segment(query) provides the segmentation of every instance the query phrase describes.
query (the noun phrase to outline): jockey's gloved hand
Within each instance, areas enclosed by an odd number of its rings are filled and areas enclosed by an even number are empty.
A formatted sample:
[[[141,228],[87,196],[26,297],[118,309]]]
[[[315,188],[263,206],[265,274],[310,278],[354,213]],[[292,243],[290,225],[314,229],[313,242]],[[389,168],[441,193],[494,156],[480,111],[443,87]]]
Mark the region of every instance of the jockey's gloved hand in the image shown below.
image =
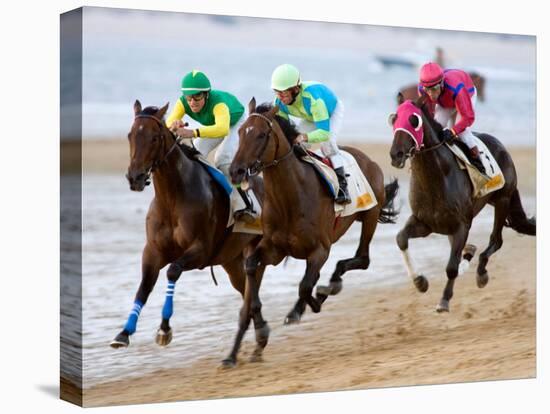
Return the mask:
[[[444,129],[441,134],[440,138],[443,143],[446,143],[453,144],[453,141],[456,137],[453,131],[449,129]]]

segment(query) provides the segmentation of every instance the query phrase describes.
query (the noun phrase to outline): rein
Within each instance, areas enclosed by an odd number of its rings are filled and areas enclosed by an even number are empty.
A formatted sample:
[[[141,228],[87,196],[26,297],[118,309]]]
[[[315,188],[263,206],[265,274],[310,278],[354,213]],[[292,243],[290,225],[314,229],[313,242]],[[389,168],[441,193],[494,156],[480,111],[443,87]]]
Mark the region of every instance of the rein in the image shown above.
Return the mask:
[[[287,158],[292,154],[294,145],[292,145],[289,151],[280,158],[276,158],[272,161],[266,164],[262,163],[260,159],[263,155],[267,147],[268,139],[266,139],[265,143],[257,160],[249,167],[247,172],[249,176],[253,176],[257,175],[262,171],[268,168],[276,166]],[[259,113],[253,113],[248,116],[250,117],[255,116],[260,118],[267,122],[269,127],[268,138],[270,137],[273,132],[273,121],[264,115]],[[277,145],[275,153],[277,153],[279,146],[278,139],[275,145]]]

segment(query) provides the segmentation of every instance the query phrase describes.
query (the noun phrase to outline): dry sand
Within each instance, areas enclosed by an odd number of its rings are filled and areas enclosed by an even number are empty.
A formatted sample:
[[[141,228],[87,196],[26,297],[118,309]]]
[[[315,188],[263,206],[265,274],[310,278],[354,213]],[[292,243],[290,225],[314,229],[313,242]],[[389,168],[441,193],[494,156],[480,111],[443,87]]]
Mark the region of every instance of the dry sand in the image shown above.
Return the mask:
[[[249,363],[248,358],[254,346],[253,334],[249,332],[244,341],[239,364],[234,370],[218,371],[221,354],[199,360],[188,368],[164,370],[130,379],[100,384],[84,392],[84,406],[90,406],[293,393],[471,381],[527,378],[536,376],[536,239],[505,229],[504,245],[489,263],[490,282],[483,290],[475,286],[475,266],[457,280],[450,314],[437,314],[435,310],[445,282],[444,268],[438,276],[429,277],[430,289],[425,295],[417,292],[403,270],[403,282],[391,287],[364,285],[354,290],[344,288],[338,297],[329,298],[320,315],[309,315],[299,326],[283,327],[281,321],[269,320],[273,335],[283,339],[267,346],[262,363]],[[127,161],[126,141],[84,143],[85,172],[124,172]],[[518,171],[520,193],[535,195],[535,148],[515,148],[511,150]],[[360,146],[382,166],[387,176],[405,177],[408,171],[397,171],[389,166],[388,145],[370,144]]]

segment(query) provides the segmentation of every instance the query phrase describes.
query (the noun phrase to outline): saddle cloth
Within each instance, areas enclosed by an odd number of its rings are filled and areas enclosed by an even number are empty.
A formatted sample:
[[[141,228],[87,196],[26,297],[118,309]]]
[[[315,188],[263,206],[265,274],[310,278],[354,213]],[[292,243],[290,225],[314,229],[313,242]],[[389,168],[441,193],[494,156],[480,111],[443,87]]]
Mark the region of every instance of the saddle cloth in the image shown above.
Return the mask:
[[[360,211],[368,210],[378,204],[374,193],[368,181],[357,163],[356,159],[347,151],[339,150],[344,160],[344,169],[347,176],[348,189],[352,203],[344,205],[334,203],[335,212],[337,217],[343,217],[348,216]],[[339,188],[338,180],[334,170],[317,158],[308,155],[302,157],[302,160],[313,165],[316,170],[331,193],[335,196],[338,194]]]
[[[447,145],[454,154],[460,167],[467,170],[474,189],[473,193],[475,198],[479,198],[502,188],[505,183],[505,178],[498,164],[491,153],[483,142],[478,137],[474,136],[480,154],[480,158],[485,168],[487,176],[482,174],[472,165],[467,157],[458,145]]]
[[[224,190],[228,194],[230,203],[230,208],[228,220],[226,227],[230,227],[233,226],[233,232],[256,234],[262,234],[261,215],[261,205],[251,188],[246,191],[252,202],[254,209],[258,213],[258,217],[254,223],[250,224],[234,219],[234,212],[245,208],[246,206],[240,195],[229,182],[221,170],[217,168],[205,157],[197,154],[196,158],[206,169],[212,177]]]

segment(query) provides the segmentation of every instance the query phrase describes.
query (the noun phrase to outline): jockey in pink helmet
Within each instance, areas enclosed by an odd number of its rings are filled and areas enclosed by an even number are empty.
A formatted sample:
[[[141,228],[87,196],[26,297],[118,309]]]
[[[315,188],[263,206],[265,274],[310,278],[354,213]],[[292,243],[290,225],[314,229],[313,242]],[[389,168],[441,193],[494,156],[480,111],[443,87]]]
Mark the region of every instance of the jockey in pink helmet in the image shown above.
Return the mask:
[[[471,127],[475,119],[475,106],[477,98],[477,92],[472,80],[466,72],[456,69],[443,70],[437,63],[429,62],[422,66],[420,73],[419,94],[428,96],[429,103],[428,107],[434,119],[445,128],[441,137],[443,141],[451,143],[453,139],[460,138],[470,149],[474,166],[485,174],[485,170],[479,156],[479,151],[472,132]],[[456,114],[457,122],[452,121]]]

